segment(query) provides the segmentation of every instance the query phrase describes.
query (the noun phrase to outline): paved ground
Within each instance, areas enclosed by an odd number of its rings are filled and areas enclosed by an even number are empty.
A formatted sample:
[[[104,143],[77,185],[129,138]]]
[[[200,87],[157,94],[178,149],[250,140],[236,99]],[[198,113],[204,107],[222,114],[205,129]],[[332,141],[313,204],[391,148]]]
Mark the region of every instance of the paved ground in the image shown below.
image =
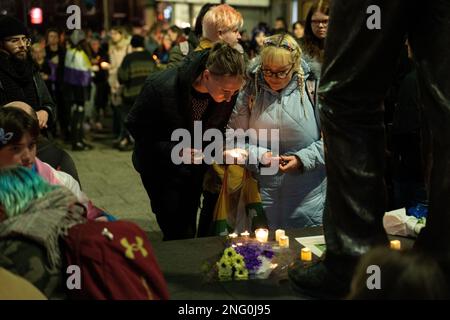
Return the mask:
[[[149,201],[138,174],[134,169],[131,162],[131,152],[122,152],[112,148],[112,140],[111,135],[93,135],[91,143],[96,147],[92,151],[72,152],[68,145],[62,145],[72,156],[76,164],[83,190],[93,202],[96,205],[102,208],[121,219],[125,219],[133,221],[140,225],[145,231],[150,232],[153,239],[158,240],[162,238],[161,234],[154,215],[151,210]]]

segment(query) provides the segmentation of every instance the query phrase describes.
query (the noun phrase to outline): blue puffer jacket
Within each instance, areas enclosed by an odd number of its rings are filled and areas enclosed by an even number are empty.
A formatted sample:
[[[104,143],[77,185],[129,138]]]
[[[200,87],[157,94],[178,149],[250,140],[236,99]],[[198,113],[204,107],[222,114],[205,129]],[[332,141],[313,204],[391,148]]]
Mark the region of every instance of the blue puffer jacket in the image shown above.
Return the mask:
[[[316,226],[321,225],[326,189],[326,175],[325,170],[323,142],[321,138],[318,105],[314,106],[315,94],[308,90],[306,84],[303,89],[303,103],[301,103],[300,90],[298,86],[297,74],[293,75],[292,79],[284,89],[280,92],[273,91],[264,80],[262,73],[258,71],[260,61],[254,61],[249,68],[249,75],[250,79],[239,95],[229,122],[229,128],[236,129],[279,129],[279,155],[297,155],[304,165],[304,171],[285,174],[279,171],[274,175],[263,175],[258,165],[247,165],[258,180],[263,204],[269,221],[269,227],[273,230],[277,228],[294,228]],[[273,148],[274,141],[269,133],[266,146],[257,145],[250,139],[246,146],[251,158],[261,160],[262,155]],[[302,65],[306,79],[317,79],[318,75],[311,71],[310,64],[302,59]]]

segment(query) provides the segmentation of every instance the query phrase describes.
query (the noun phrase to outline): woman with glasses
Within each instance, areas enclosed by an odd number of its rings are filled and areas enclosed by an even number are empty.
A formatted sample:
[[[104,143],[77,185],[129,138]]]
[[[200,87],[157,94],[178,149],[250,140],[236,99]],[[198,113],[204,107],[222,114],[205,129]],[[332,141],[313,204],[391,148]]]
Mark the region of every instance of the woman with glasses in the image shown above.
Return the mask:
[[[311,7],[308,13],[305,24],[304,35],[300,42],[300,45],[304,54],[321,63],[323,63],[325,40],[327,33],[329,17],[329,4],[327,0],[320,0]]]
[[[267,217],[270,229],[307,227],[321,225],[325,194],[326,181],[324,161],[323,146],[317,113],[316,94],[306,88],[316,88],[316,77],[307,63],[301,59],[301,50],[293,36],[285,34],[268,37],[265,41],[260,56],[253,61],[248,70],[249,79],[239,95],[228,125],[231,129],[255,130],[264,137],[262,129],[268,130],[267,141],[255,140],[249,134],[248,139],[239,139],[239,141],[247,140],[245,147],[250,159],[257,159],[257,166],[252,161],[247,166],[258,180],[262,201]],[[275,174],[269,175],[261,168],[277,165]],[[271,128],[278,131],[279,139],[270,132]]]

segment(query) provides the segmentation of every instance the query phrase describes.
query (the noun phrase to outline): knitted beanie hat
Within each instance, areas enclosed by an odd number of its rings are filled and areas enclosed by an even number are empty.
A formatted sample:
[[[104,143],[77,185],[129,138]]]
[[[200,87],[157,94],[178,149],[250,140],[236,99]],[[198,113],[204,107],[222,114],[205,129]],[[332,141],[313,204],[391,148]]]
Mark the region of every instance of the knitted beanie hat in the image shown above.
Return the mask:
[[[2,40],[9,37],[20,35],[24,35],[28,36],[29,34],[26,28],[23,23],[19,20],[13,17],[4,15],[0,15],[0,40]]]

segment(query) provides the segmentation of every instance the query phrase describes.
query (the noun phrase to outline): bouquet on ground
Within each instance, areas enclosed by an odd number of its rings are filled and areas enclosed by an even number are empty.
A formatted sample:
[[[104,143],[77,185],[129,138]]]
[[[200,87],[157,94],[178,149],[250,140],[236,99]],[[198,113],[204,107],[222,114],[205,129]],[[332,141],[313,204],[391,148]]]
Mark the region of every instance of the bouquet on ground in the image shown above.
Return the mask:
[[[214,263],[211,269],[212,277],[221,281],[257,279],[264,279],[268,278],[272,270],[278,266],[274,262],[275,254],[273,249],[270,244],[257,242],[258,241],[249,241],[242,243],[228,243],[221,256]]]

